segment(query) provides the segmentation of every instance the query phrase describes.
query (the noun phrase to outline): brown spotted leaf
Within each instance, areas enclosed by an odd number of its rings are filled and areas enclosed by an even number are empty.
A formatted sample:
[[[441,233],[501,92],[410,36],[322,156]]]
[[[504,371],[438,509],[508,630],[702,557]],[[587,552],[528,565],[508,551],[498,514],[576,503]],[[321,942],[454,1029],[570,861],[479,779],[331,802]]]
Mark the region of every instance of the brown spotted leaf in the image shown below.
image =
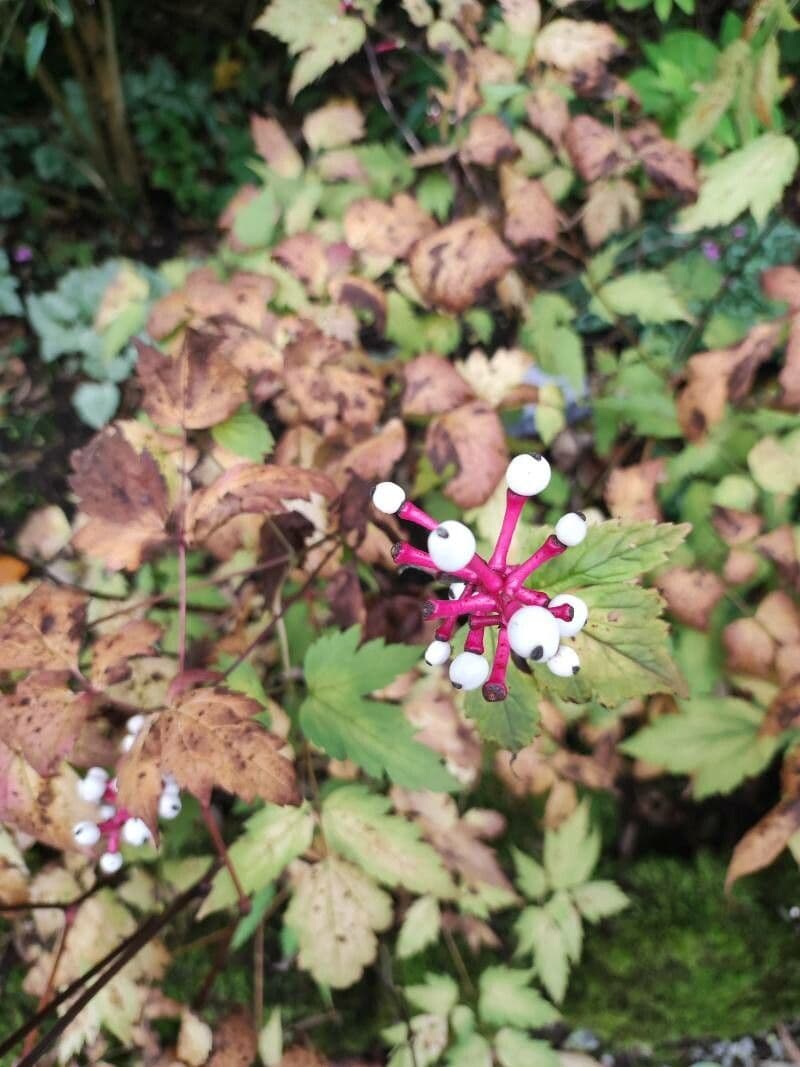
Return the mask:
[[[0,627],[0,670],[77,670],[80,646],[85,631],[87,598],[82,592],[41,583],[6,616]]]
[[[516,158],[519,154],[519,149],[510,130],[498,116],[485,114],[476,116],[470,124],[467,136],[460,148],[459,155],[462,163],[478,165],[484,167],[496,167],[502,162]]]
[[[154,622],[142,619],[130,621],[114,632],[102,634],[94,643],[92,651],[92,662],[90,678],[93,686],[100,690],[129,678],[131,671],[129,661],[135,657],[155,654],[154,646],[161,636],[162,628]]]
[[[657,585],[665,599],[673,616],[687,625],[705,631],[709,626],[711,614],[718,603],[725,593],[725,584],[714,572],[698,568],[673,567],[659,575]]]
[[[763,677],[769,676],[775,653],[775,643],[767,631],[753,618],[744,617],[736,619],[725,627],[722,634],[728,668],[731,672],[751,674]]]
[[[39,775],[23,756],[0,741],[0,822],[30,835],[43,843],[62,850],[76,849],[71,829],[76,822],[91,817],[95,810],[80,799],[77,792],[78,775],[64,763],[56,774],[46,778]]]
[[[403,416],[427,416],[445,413],[473,398],[472,390],[451,362],[439,355],[427,353],[419,356],[404,365],[405,389],[402,402]]]
[[[565,135],[565,144],[570,157],[580,176],[587,182],[623,173],[632,166],[632,153],[622,136],[612,128],[587,115],[579,115],[571,120]]]
[[[676,194],[683,201],[693,201],[697,196],[699,189],[699,180],[697,174],[697,163],[692,153],[676,143],[664,137],[656,123],[644,122],[629,130],[626,135],[629,143],[649,178],[659,187]]]
[[[624,468],[618,467],[611,472],[605,491],[605,499],[611,513],[615,518],[623,518],[629,522],[660,521],[662,514],[657,497],[657,486],[666,480],[666,462],[662,457]]]
[[[514,247],[522,247],[544,243],[549,244],[556,240],[559,228],[559,217],[557,209],[541,182],[527,178],[507,166],[501,169],[501,190],[505,214],[503,233],[506,240]]]
[[[433,420],[429,426],[425,441],[425,451],[435,471],[442,473],[450,464],[455,464],[457,472],[444,488],[444,494],[462,508],[477,507],[488,499],[500,480],[509,462],[505,434],[499,416],[483,401],[473,401]]]
[[[598,247],[604,243],[608,237],[615,233],[626,230],[638,223],[641,213],[641,203],[635,186],[626,179],[598,180],[590,185],[581,223],[587,240],[592,249]]]
[[[398,417],[390,420],[374,434],[353,446],[342,456],[326,467],[326,472],[338,487],[343,489],[350,481],[352,475],[372,484],[389,478],[394,467],[406,451],[407,439],[405,426]]]
[[[161,426],[194,429],[208,428],[226,420],[247,400],[246,379],[222,353],[221,337],[217,334],[187,330],[180,354],[176,357],[168,356],[151,346],[136,341],[138,352],[137,374],[143,391],[143,406],[154,422]]]
[[[34,673],[18,684],[15,693],[0,695],[0,741],[24,757],[37,773],[44,777],[54,774],[64,758],[70,753],[92,708],[90,695],[83,693],[75,693],[68,688],[70,673],[63,671],[44,671]]]
[[[206,1067],[249,1067],[255,1061],[257,1053],[257,1037],[252,1022],[246,1014],[239,1012],[226,1018],[215,1024],[213,1051]]]
[[[800,724],[800,683],[790,685],[780,691],[771,702],[768,708],[760,730],[761,734],[767,736],[777,736],[788,730],[797,729]]]
[[[555,147],[560,147],[570,120],[569,109],[566,97],[555,88],[541,87],[534,91],[526,102],[526,113],[531,126],[550,140]]]
[[[535,46],[536,59],[567,72],[584,71],[607,63],[622,51],[619,40],[613,28],[608,24],[584,20],[580,21],[563,18],[558,18],[549,22],[537,36]]]
[[[277,119],[251,115],[250,130],[257,152],[274,171],[283,178],[290,179],[298,178],[303,170],[302,158]]]
[[[417,242],[435,229],[435,223],[429,214],[423,210],[412,196],[402,193],[395,196],[390,203],[375,199],[365,199],[354,201],[347,209],[344,220],[344,234],[348,245],[360,253],[372,256],[387,257],[391,260],[405,257]]]
[[[138,736],[132,750],[120,763],[118,776],[121,802],[154,826],[162,774],[171,773],[182,787],[197,797],[203,805],[209,802],[213,788],[219,787],[249,802],[259,798],[277,804],[296,804],[299,800],[293,764],[279,752],[284,742],[270,734],[253,718],[263,710],[260,704],[241,694],[217,687],[196,689],[181,695],[172,706],[156,715]]]
[[[800,642],[800,613],[796,600],[784,590],[775,590],[765,595],[755,612],[755,617],[779,645],[788,644],[795,644]]]
[[[426,237],[415,246],[410,261],[412,277],[423,297],[430,303],[450,311],[464,311],[474,304],[485,287],[501,278],[514,262],[514,257],[489,224],[477,216],[459,220]]]

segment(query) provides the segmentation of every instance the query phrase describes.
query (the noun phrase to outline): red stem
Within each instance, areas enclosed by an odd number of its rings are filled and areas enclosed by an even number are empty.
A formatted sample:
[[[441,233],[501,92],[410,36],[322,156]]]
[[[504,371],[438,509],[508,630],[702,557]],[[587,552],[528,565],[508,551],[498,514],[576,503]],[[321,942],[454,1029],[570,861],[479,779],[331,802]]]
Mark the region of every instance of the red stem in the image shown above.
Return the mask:
[[[397,512],[399,518],[412,522],[429,531],[434,530],[440,523],[411,501],[406,500]]]
[[[525,605],[530,606],[547,606],[550,599],[546,593],[535,590],[530,590],[525,588],[521,588],[516,591],[516,598]]]
[[[451,618],[470,613],[476,610],[488,613],[496,608],[496,601],[494,597],[484,594],[479,594],[465,599],[460,599],[455,601],[427,600],[423,606],[423,617],[427,619],[436,618]]]
[[[510,648],[506,626],[502,624],[499,629],[496,651],[490,675],[483,687],[483,695],[487,701],[492,702],[504,700],[508,693],[506,678],[510,654]]]
[[[228,870],[237,894],[239,911],[242,916],[250,912],[250,901],[242,886],[235,868],[230,858],[228,851],[209,805],[201,804],[200,808],[203,819],[214,844],[216,851]]]
[[[497,570],[501,570],[505,568],[510,545],[527,498],[515,493],[508,488],[506,498],[506,508],[500,533],[494,550],[489,560],[489,566]]]
[[[493,593],[499,592],[503,585],[503,579],[476,553],[469,562],[468,569],[472,571],[480,583],[488,590]]]
[[[508,593],[515,594],[529,576],[539,567],[551,559],[561,554],[567,549],[554,534],[549,536],[540,548],[526,561],[513,569],[505,587]]]
[[[556,618],[566,622],[572,621],[574,614],[574,610],[571,604],[564,604],[554,607],[549,607],[548,609],[552,615]]]
[[[469,632],[464,644],[464,651],[483,655],[485,644],[485,627],[478,625],[474,625],[471,619]]]

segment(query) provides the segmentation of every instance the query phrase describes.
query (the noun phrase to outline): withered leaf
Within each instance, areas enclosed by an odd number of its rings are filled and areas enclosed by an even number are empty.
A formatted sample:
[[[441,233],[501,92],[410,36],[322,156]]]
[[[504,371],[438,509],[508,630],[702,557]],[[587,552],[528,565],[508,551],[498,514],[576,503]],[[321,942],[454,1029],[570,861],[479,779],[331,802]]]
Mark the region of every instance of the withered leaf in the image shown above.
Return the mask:
[[[505,212],[503,233],[507,241],[516,248],[541,243],[552,243],[557,237],[559,226],[558,211],[541,182],[526,178],[509,166],[501,168],[501,190]]]
[[[426,352],[405,364],[403,371],[405,379],[405,389],[402,402],[402,411],[404,416],[426,416],[445,413],[471,399],[473,392],[451,362],[441,356]]]
[[[375,433],[352,447],[344,454],[327,467],[326,471],[337,485],[343,488],[354,474],[370,484],[389,478],[394,467],[406,450],[407,439],[405,426],[399,418],[393,418]]]
[[[781,265],[766,269],[761,276],[761,285],[766,296],[773,300],[787,303],[792,311],[800,311],[800,271],[795,266]]]
[[[286,1049],[283,1054],[278,1067],[330,1067],[330,1062],[324,1055],[313,1049],[298,1045]],[[359,1067],[358,1063],[353,1063],[351,1067]],[[362,1067],[368,1067],[365,1063]]]
[[[283,178],[291,179],[299,177],[303,169],[302,158],[277,119],[251,115],[250,130],[257,152],[273,170]]]
[[[444,309],[457,312],[466,310],[475,303],[484,287],[499,279],[513,264],[514,257],[490,225],[481,218],[472,217],[459,220],[426,237],[415,246],[410,261],[412,277],[423,297],[430,303]]]
[[[800,725],[800,684],[792,684],[781,690],[771,702],[768,708],[760,730],[761,734],[768,736],[777,736],[788,730],[795,729]]]
[[[533,92],[526,102],[526,113],[531,126],[550,140],[555,147],[560,147],[570,119],[569,110],[565,96],[554,88],[542,87]]]
[[[796,314],[791,318],[784,363],[779,375],[778,380],[781,387],[781,402],[783,406],[795,410],[800,410],[800,315]]]
[[[257,1050],[257,1037],[251,1020],[243,1013],[237,1013],[215,1023],[213,1053],[206,1067],[250,1067],[256,1058]]]
[[[434,419],[429,426],[425,442],[425,451],[435,471],[441,474],[451,463],[456,465],[457,473],[444,488],[444,494],[462,508],[476,507],[485,502],[498,484],[508,463],[508,455],[504,430],[499,416],[483,401],[473,401]]]
[[[662,517],[661,509],[657,499],[657,486],[666,479],[666,461],[660,457],[624,468],[615,468],[609,477],[605,492],[605,498],[612,515],[633,522],[654,520],[659,521]]]
[[[794,644],[800,642],[800,613],[795,600],[785,590],[780,589],[771,591],[761,600],[754,616],[778,644]]]
[[[241,694],[217,687],[197,689],[179,695],[174,705],[154,716],[137,737],[133,747],[120,763],[118,776],[120,801],[155,828],[162,774],[171,773],[181,785],[205,804],[209,802],[213,787],[219,787],[249,802],[259,798],[277,804],[296,804],[299,800],[293,764],[279,752],[285,743],[266,731],[253,717],[263,710],[259,703]]]
[[[608,24],[584,20],[580,21],[562,18],[557,18],[548,23],[537,36],[535,44],[536,59],[567,72],[582,71],[604,65],[623,51],[613,27]]]
[[[173,358],[142,342],[136,342],[138,353],[137,374],[143,390],[143,406],[154,422],[162,426],[204,429],[224,421],[247,400],[246,379],[222,353],[222,342],[219,334],[188,329],[180,354]]]
[[[7,616],[0,626],[0,670],[76,670],[78,665],[78,655],[86,624],[87,597],[81,592],[42,583],[20,602]]]
[[[723,632],[723,643],[726,653],[728,667],[730,671],[751,674],[758,676],[768,676],[775,656],[775,643],[767,631],[753,618],[738,618],[726,626]]]
[[[128,622],[113,633],[104,633],[95,641],[92,651],[92,663],[90,677],[93,686],[100,690],[129,678],[131,671],[129,661],[135,657],[155,654],[154,645],[161,637],[162,629],[159,625],[151,621],[142,619]]]
[[[519,154],[519,149],[509,129],[498,116],[485,114],[474,117],[470,124],[467,136],[460,149],[459,154],[462,163],[473,164],[485,167],[494,167],[505,161],[516,158]]]
[[[715,506],[712,510],[712,523],[716,531],[725,543],[732,546],[737,546],[749,543],[760,533],[763,525],[763,517],[757,514],[730,508]]]
[[[44,778],[17,752],[0,741],[0,821],[31,835],[43,843],[58,849],[69,850],[76,848],[71,829],[75,823],[92,815],[95,810],[79,798],[77,791],[78,775],[64,763],[55,775]]]
[[[778,527],[757,539],[756,546],[759,552],[776,566],[784,579],[791,587],[800,588],[800,563],[793,530],[791,525],[786,524]]]
[[[273,250],[273,257],[303,283],[313,295],[319,296],[323,293],[329,274],[329,264],[324,243],[318,235],[310,232],[294,234],[283,239]]]
[[[697,568],[673,567],[658,576],[657,586],[665,598],[673,616],[688,625],[700,630],[707,630],[711,614],[725,592],[725,584],[714,572]]]
[[[602,245],[609,236],[617,232],[626,230],[638,223],[641,213],[641,206],[637,190],[632,183],[624,179],[598,180],[590,185],[582,219],[582,226],[587,240],[592,249]]]
[[[800,799],[792,798],[781,802],[757,823],[738,843],[734,851],[726,876],[726,888],[730,888],[738,879],[762,869],[774,861],[787,845],[789,840],[800,827]]]
[[[31,674],[17,685],[15,693],[0,695],[0,741],[23,757],[39,775],[46,777],[55,773],[62,761],[71,751],[91,710],[91,699],[88,694],[72,692],[68,687],[70,673],[62,671],[44,671]]]
[[[388,257],[390,261],[405,257],[417,242],[435,229],[435,222],[428,213],[424,211],[412,196],[402,193],[395,196],[390,203],[375,199],[364,199],[353,202],[347,209],[344,220],[345,239],[350,247],[361,253],[372,256]]]
[[[365,133],[364,116],[354,100],[346,99],[332,99],[328,103],[308,114],[303,122],[303,135],[310,148],[315,152],[324,149],[336,148],[351,144],[362,139]]]
[[[585,181],[592,181],[623,173],[630,168],[632,161],[632,153],[622,136],[612,128],[587,115],[579,115],[571,120],[565,134],[565,146],[577,171]]]
[[[379,333],[383,333],[386,324],[387,306],[386,294],[377,284],[367,279],[352,275],[334,277],[329,286],[329,293],[334,300],[350,307],[356,311],[366,312],[371,320],[371,324]]]
[[[312,493],[318,493],[329,498],[335,497],[335,490],[331,482],[324,474],[296,467],[275,465],[241,464],[227,470],[209,486],[195,492],[187,503],[185,526],[187,537],[194,543],[201,543],[225,522],[240,514],[281,514],[291,509],[286,506],[286,502],[298,499],[309,499]]]
[[[627,132],[627,139],[646,173],[656,185],[676,194],[684,201],[690,201],[696,199],[699,189],[699,180],[697,174],[697,163],[692,153],[676,143],[663,136],[657,124],[652,122],[642,122]]]

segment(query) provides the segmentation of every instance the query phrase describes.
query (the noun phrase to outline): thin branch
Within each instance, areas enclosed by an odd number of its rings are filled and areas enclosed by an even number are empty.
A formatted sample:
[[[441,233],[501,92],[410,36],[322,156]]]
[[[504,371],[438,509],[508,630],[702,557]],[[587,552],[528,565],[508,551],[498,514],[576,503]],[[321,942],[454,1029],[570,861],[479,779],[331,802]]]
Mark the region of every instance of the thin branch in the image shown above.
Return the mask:
[[[407,144],[415,153],[422,150],[422,144],[413,132],[400,117],[392,101],[373,46],[371,42],[367,36],[364,46],[372,79],[381,104],[383,108],[395,127]]]
[[[227,869],[237,894],[239,912],[242,916],[248,914],[251,908],[249,898],[243,888],[234,865],[231,860],[226,846],[209,805],[201,804],[200,809],[204,821],[220,859]]]

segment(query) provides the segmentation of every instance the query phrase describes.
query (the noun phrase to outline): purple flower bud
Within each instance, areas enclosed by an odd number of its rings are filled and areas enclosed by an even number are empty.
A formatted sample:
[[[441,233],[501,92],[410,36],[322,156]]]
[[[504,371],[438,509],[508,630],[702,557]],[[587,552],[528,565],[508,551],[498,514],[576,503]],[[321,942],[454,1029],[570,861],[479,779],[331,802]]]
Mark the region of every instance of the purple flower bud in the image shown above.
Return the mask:
[[[718,261],[721,257],[721,252],[718,244],[711,240],[706,240],[702,242],[701,247],[703,254],[709,261]]]

